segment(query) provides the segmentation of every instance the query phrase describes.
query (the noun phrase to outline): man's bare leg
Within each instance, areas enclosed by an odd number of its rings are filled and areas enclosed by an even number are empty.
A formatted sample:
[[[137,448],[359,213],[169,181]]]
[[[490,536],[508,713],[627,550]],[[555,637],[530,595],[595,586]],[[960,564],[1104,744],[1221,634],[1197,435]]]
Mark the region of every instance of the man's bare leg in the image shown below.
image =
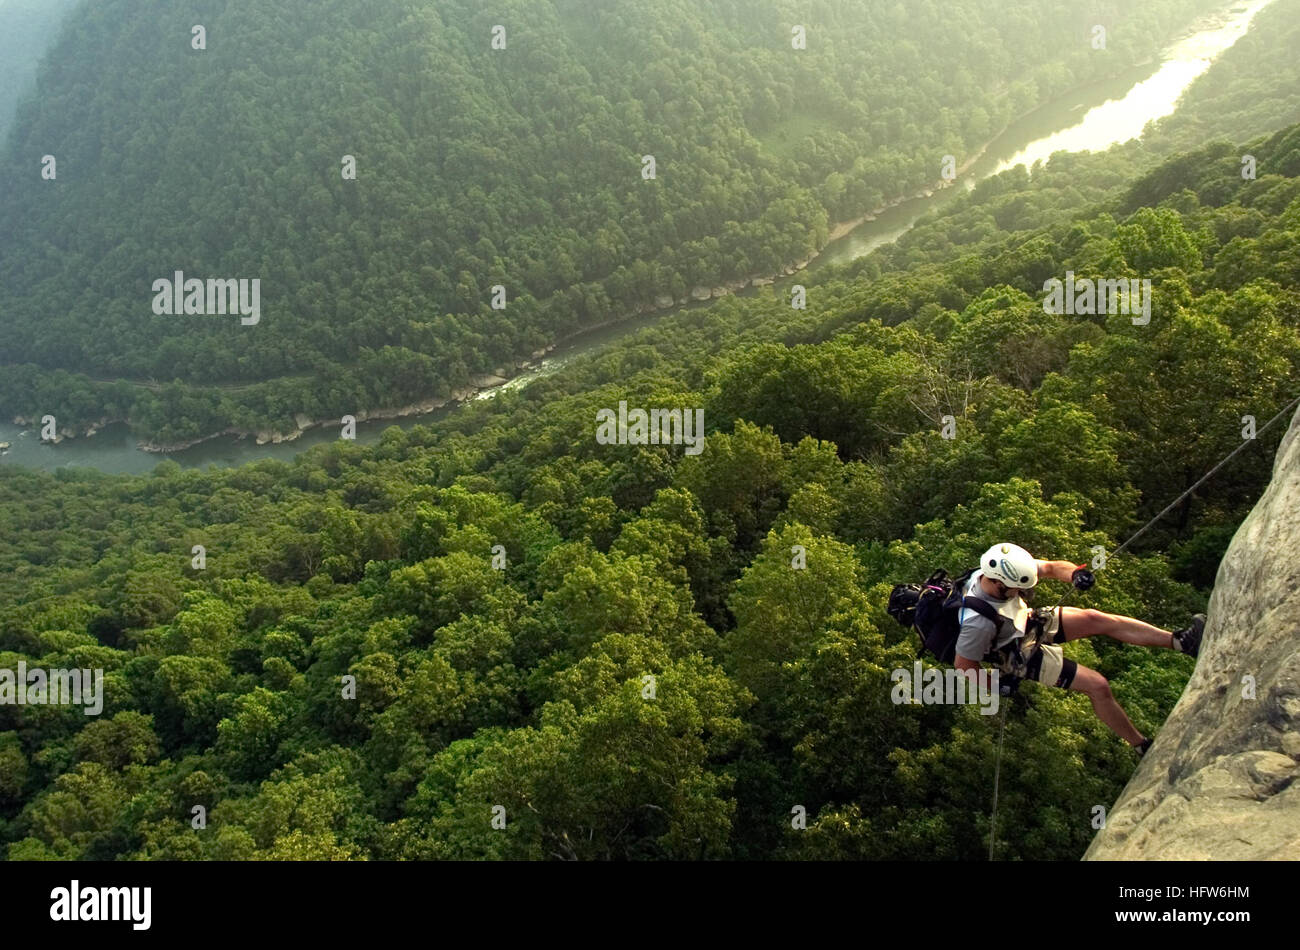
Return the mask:
[[[1107,679],[1099,673],[1080,664],[1069,689],[1082,692],[1091,700],[1095,714],[1103,722],[1114,732],[1132,746],[1136,747],[1144,741],[1144,737],[1133,725],[1125,712],[1114,697]]]
[[[1171,632],[1132,618],[1091,609],[1072,607],[1061,607],[1062,626],[1067,641],[1098,635],[1105,635],[1123,642],[1137,645],[1178,649]]]

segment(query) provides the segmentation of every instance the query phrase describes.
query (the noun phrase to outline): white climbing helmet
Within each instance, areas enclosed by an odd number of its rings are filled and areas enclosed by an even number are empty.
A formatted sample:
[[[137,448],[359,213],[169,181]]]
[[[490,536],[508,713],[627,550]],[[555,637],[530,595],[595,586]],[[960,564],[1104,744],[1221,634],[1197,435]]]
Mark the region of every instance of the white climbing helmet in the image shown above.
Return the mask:
[[[1039,579],[1035,560],[1026,549],[1013,544],[1004,543],[995,545],[982,555],[980,567],[984,575],[994,580],[1000,581],[1009,588],[1026,589],[1034,587]]]

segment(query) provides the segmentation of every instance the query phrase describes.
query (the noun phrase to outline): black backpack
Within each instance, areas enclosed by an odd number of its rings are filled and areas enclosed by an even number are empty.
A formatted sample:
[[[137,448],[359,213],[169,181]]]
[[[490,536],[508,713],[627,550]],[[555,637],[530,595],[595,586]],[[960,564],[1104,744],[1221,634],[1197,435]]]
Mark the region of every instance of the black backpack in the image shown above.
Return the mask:
[[[937,570],[922,584],[896,585],[891,593],[887,610],[902,626],[916,629],[921,637],[921,645],[917,653],[918,658],[929,652],[940,662],[950,664],[955,661],[955,650],[960,630],[959,611],[964,607],[969,607],[1000,626],[1001,619],[994,607],[980,598],[962,596],[965,586],[976,569],[972,568],[951,579],[943,569]]]

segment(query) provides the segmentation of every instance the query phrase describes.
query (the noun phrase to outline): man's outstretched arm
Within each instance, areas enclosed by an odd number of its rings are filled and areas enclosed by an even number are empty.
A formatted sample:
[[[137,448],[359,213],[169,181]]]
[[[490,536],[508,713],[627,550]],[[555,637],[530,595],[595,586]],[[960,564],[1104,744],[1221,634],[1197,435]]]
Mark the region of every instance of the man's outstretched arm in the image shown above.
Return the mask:
[[[1067,561],[1050,561],[1036,560],[1039,578],[1050,578],[1071,584],[1073,572],[1080,566]]]

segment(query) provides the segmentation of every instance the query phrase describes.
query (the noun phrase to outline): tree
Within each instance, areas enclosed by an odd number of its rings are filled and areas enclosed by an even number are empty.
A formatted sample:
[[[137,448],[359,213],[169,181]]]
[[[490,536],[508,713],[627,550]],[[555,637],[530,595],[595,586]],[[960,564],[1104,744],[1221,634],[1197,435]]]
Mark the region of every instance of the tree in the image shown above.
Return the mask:
[[[736,618],[736,627],[726,637],[725,646],[729,669],[739,683],[752,691],[762,703],[782,691],[785,665],[800,656],[822,632],[829,618],[862,598],[857,583],[857,567],[850,548],[830,538],[817,538],[803,525],[791,524],[779,533],[771,531],[748,568],[743,572],[727,605]]]

